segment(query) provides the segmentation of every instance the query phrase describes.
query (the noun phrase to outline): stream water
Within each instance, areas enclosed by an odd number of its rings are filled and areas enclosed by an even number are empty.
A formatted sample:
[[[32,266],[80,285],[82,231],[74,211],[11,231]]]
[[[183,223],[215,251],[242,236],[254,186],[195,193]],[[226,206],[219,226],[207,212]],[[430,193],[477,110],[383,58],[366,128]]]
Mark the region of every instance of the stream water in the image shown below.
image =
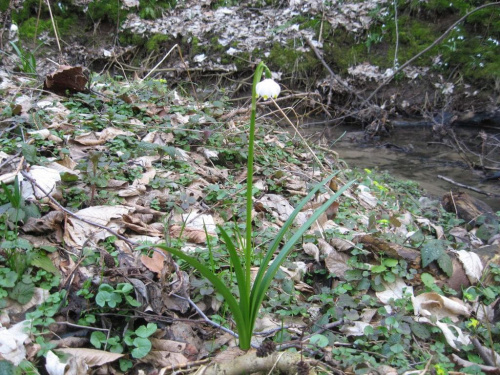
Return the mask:
[[[375,169],[382,171],[387,171],[397,179],[416,181],[426,191],[429,196],[441,198],[446,192],[459,190],[464,191],[488,204],[496,211],[500,211],[500,199],[477,193],[468,189],[460,188],[439,178],[438,175],[444,176],[456,182],[477,188],[487,193],[500,194],[500,180],[482,181],[484,174],[480,171],[474,171],[469,168],[463,158],[450,147],[433,139],[432,128],[428,126],[421,126],[399,127],[394,130],[390,137],[364,142],[364,134],[362,130],[357,131],[350,126],[327,127],[314,125],[301,127],[301,132],[305,137],[310,136],[315,142],[320,141],[322,145],[336,151],[343,160],[351,167]],[[462,127],[454,130],[459,138],[480,144],[478,137],[479,129],[470,127]],[[499,134],[500,130],[496,130],[489,134]],[[500,157],[500,150],[497,150],[496,159]]]

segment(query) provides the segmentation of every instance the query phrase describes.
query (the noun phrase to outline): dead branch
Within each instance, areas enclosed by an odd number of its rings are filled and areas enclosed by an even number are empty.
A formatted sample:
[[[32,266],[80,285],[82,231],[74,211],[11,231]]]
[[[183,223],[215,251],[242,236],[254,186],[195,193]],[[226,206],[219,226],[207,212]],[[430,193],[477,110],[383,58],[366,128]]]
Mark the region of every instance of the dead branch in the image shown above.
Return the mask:
[[[365,105],[368,103],[369,99],[365,99],[353,90],[346,82],[333,72],[333,70],[326,63],[322,56],[320,52],[314,45],[310,39],[304,36],[304,38],[310,47],[314,52],[322,64],[329,72],[332,79],[336,81],[341,85],[349,92],[354,95]],[[332,88],[330,84],[330,93]]]
[[[492,193],[488,193],[480,189],[467,185],[457,182],[451,179],[441,175],[436,176],[443,180],[460,187],[471,190],[484,195],[489,196],[496,197],[500,197],[500,195]]]

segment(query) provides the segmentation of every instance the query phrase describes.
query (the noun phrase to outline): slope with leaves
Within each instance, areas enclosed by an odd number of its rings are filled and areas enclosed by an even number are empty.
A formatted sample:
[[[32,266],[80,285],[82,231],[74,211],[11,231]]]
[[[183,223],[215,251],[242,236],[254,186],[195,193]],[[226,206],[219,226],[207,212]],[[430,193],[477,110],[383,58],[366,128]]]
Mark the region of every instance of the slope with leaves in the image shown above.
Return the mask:
[[[98,371],[132,371],[207,367],[212,372],[214,364],[234,360],[232,321],[224,302],[209,283],[184,263],[160,252],[138,252],[138,244],[166,241],[169,246],[193,253],[237,293],[238,288],[230,270],[229,255],[218,235],[217,224],[233,237],[245,217],[245,171],[248,117],[229,117],[233,109],[224,95],[201,102],[159,80],[132,82],[93,76],[93,91],[62,98],[32,90],[28,80],[21,89],[15,76],[7,75],[3,86],[2,143],[0,179],[4,184],[0,194],[1,316],[0,365],[11,373],[44,367],[49,371],[67,374]],[[320,217],[276,275],[258,319],[252,344],[256,347],[273,340],[280,351],[300,350],[309,369],[318,373],[379,373],[424,371],[478,373],[491,371],[496,359],[489,350],[500,351],[494,305],[500,289],[500,270],[493,259],[479,257],[498,245],[498,220],[476,221],[478,228],[470,228],[431,199],[422,197],[416,186],[375,172],[350,170],[330,155],[304,148],[302,141],[277,127],[273,116],[258,118],[253,223],[254,265],[258,267],[264,247],[271,242],[302,196],[320,179],[321,170],[340,170],[339,177],[319,192],[294,221],[300,226],[346,179],[357,179],[356,187],[343,194],[341,201]],[[25,323],[29,329],[19,336]],[[13,343],[2,337],[16,337]]]

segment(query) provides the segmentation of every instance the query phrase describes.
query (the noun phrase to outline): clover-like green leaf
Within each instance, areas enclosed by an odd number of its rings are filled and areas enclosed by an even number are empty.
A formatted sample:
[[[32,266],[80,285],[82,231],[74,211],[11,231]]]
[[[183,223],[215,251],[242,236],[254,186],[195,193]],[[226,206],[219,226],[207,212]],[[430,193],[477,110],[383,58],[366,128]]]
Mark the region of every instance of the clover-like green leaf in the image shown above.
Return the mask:
[[[152,345],[150,341],[146,338],[138,337],[133,340],[133,344],[135,347],[132,351],[131,353],[133,358],[140,359],[138,358],[142,358],[145,356],[150,352]]]
[[[157,325],[153,323],[148,323],[147,326],[142,326],[138,327],[136,331],[135,330],[136,335],[142,338],[146,338],[150,336],[154,333],[155,333],[157,329]]]

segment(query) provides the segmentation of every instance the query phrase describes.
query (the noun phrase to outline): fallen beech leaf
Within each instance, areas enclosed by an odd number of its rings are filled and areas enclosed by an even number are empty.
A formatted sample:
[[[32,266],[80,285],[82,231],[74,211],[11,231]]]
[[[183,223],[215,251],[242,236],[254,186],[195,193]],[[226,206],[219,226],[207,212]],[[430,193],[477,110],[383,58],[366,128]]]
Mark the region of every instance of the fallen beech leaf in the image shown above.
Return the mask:
[[[62,352],[84,360],[85,364],[90,367],[101,366],[108,363],[113,362],[118,359],[123,357],[125,354],[113,353],[101,350],[81,348],[61,348],[56,350],[58,352]]]
[[[60,228],[62,223],[64,219],[64,213],[60,211],[52,211],[42,217],[38,219],[31,217],[25,223],[22,228],[25,233],[42,234],[46,234]]]
[[[360,184],[357,189],[357,194],[360,202],[362,206],[369,209],[374,208],[377,204],[377,198],[370,193],[370,189],[369,188],[365,186]]]
[[[319,248],[313,243],[304,243],[303,245],[303,249],[306,254],[314,258],[316,262],[320,263],[319,262],[320,258]]]
[[[476,253],[464,250],[457,251],[453,251],[458,255],[458,258],[462,264],[467,276],[472,284],[474,284],[478,282],[482,275],[484,267],[479,256]]]
[[[60,358],[51,351],[48,351],[46,356],[45,359],[46,360],[45,367],[46,370],[49,375],[63,375],[67,374],[68,375],[72,374],[69,370],[66,374],[66,368],[67,364],[65,360],[63,363]]]
[[[85,242],[92,238],[96,242],[97,242],[113,235],[107,230],[86,223],[74,217],[68,217],[65,228],[64,237],[65,242],[71,246],[79,247],[83,246]],[[131,207],[118,205],[116,206],[94,206],[83,209],[75,213],[78,217],[110,228],[111,229],[117,231],[122,226],[112,219],[122,218],[121,217],[135,210]]]
[[[403,298],[404,294],[411,294],[413,297],[413,287],[407,285],[401,277],[397,277],[394,283],[389,283],[383,282],[383,286],[385,287],[385,290],[381,292],[376,292],[376,295],[380,301],[384,304],[389,304],[392,298],[395,300]]]
[[[29,334],[25,333],[26,329],[30,325],[30,321],[25,320],[18,323],[7,329],[0,327],[0,356],[4,359],[12,363],[16,366],[23,360],[26,359],[26,350],[23,342],[28,338]]]
[[[420,315],[426,317],[434,315],[438,320],[448,316],[454,322],[458,321],[458,315],[470,316],[471,308],[460,300],[442,296],[434,292],[420,294],[419,296],[412,298],[412,301],[415,315]]]
[[[160,276],[162,271],[164,267],[165,257],[161,254],[155,251],[154,250],[152,257],[147,257],[149,256],[143,255],[141,257],[141,261],[145,267],[152,271],[156,273]]]
[[[206,228],[207,233],[213,236],[216,236],[216,227],[214,219],[212,215],[199,214],[193,211],[182,215],[182,219],[185,224],[185,227],[191,229],[196,230],[200,230],[204,232]]]
[[[117,128],[109,127],[100,132],[91,132],[82,134],[74,138],[74,141],[83,145],[90,146],[100,145],[105,143],[109,140],[113,139],[120,135],[130,136],[134,136],[134,133]]]
[[[34,188],[33,184],[29,181],[25,180],[21,174],[19,174],[19,179],[21,186],[22,196],[25,200],[34,198],[41,199],[45,197],[46,193],[50,195],[55,191],[57,181],[58,182],[62,180],[58,171],[54,169],[36,165],[31,167],[28,173],[32,179],[34,179],[40,188],[36,187]],[[46,192],[44,194],[41,189]]]
[[[178,225],[172,225],[169,230],[170,235],[178,239],[182,233],[182,238],[185,238],[189,242],[197,244],[201,244],[206,243],[207,238],[204,230],[198,229],[193,229],[185,227]]]
[[[337,250],[342,252],[347,251],[353,248],[356,245],[351,241],[350,241],[340,238],[333,238],[328,242],[333,246],[334,246]]]
[[[325,260],[325,265],[329,272],[333,274],[340,279],[345,280],[345,272],[351,269],[351,267],[347,265],[348,259],[349,261],[350,256],[344,253],[341,253],[333,249],[332,249],[327,256]]]

